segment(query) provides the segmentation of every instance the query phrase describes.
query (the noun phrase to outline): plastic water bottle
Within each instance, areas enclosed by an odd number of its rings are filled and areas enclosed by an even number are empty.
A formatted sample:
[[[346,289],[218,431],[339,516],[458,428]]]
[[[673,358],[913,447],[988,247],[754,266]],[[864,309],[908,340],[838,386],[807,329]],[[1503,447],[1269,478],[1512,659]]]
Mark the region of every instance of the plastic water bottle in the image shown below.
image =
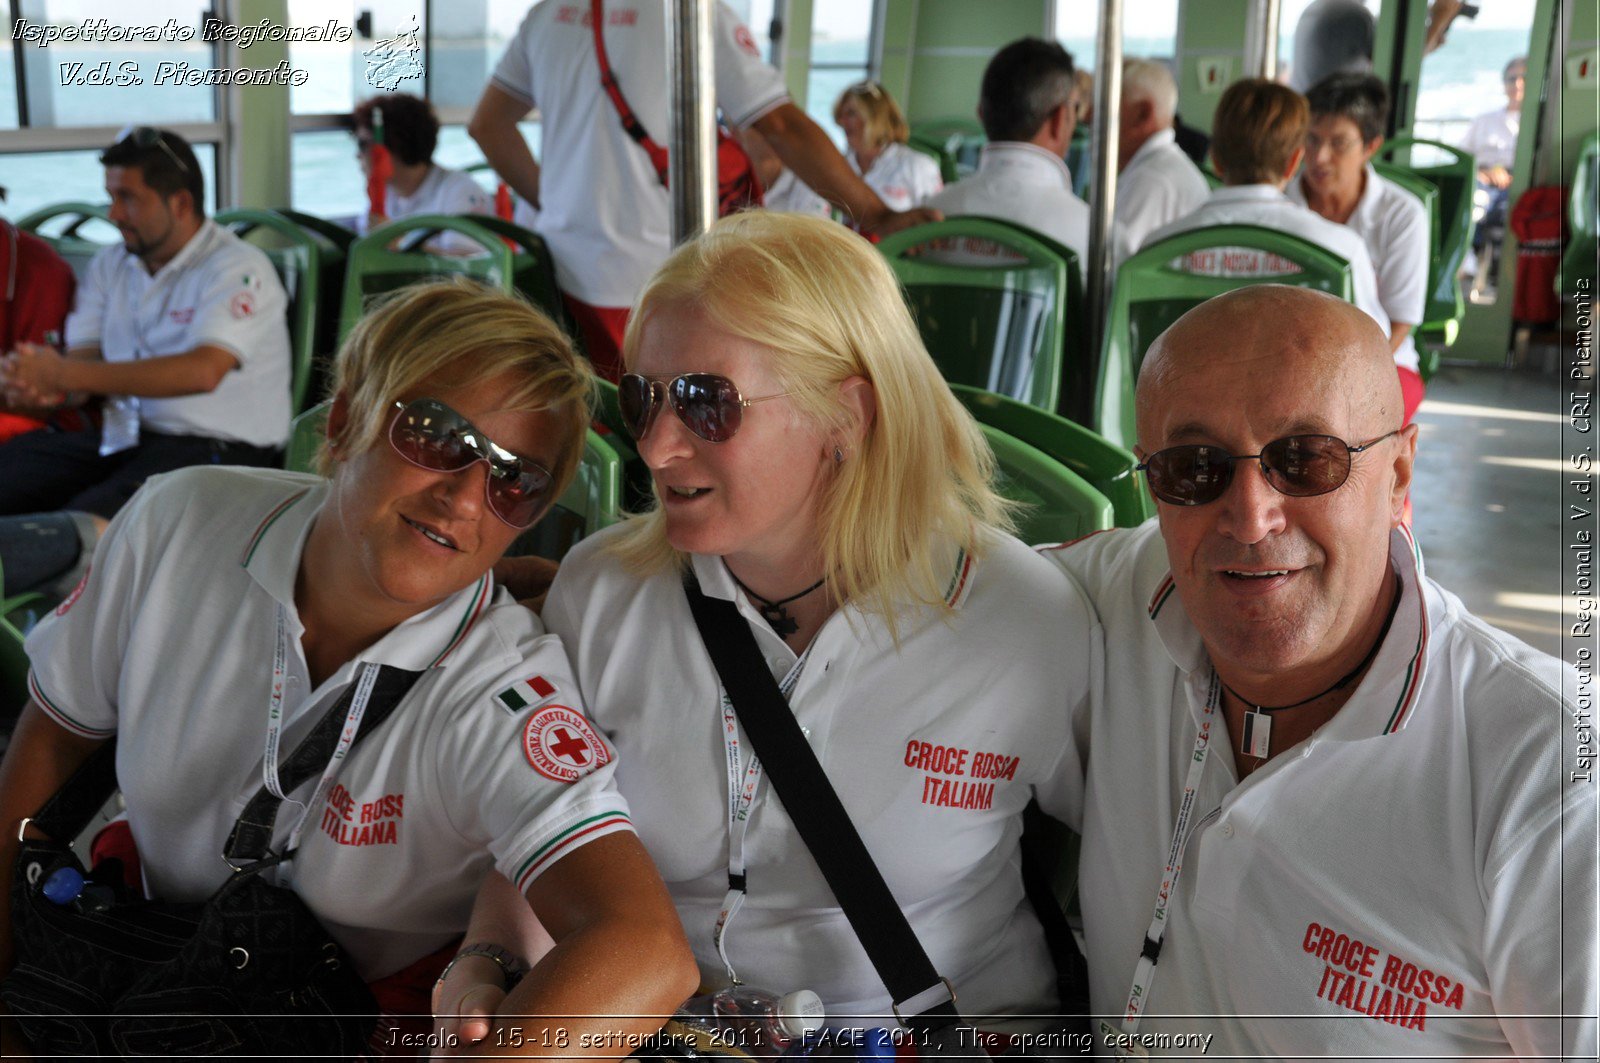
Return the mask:
[[[683,1026],[702,1031],[729,1048],[752,1056],[773,1058],[803,1050],[807,1034],[821,1028],[825,1010],[819,997],[808,989],[780,995],[755,987],[740,985],[693,997],[683,1005],[675,1019]]]

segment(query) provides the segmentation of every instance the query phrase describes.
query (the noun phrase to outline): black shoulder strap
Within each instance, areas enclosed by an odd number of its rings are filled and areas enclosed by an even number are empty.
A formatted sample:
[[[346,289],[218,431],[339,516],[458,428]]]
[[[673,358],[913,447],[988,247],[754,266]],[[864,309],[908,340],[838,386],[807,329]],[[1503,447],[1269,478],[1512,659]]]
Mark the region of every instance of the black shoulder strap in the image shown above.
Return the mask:
[[[684,584],[695,622],[733,707],[774,789],[825,878],[890,995],[903,1024],[915,1031],[936,1031],[961,1023],[951,986],[937,972],[865,846],[765,664],[753,634],[733,603],[706,597],[691,573]]]
[[[324,768],[336,747],[359,682],[352,682],[280,768],[281,789],[286,795]],[[236,867],[262,860],[268,855],[278,809],[282,802],[263,786],[246,806],[229,835],[224,850],[224,858]],[[381,665],[351,749],[387,720],[423,673]]]

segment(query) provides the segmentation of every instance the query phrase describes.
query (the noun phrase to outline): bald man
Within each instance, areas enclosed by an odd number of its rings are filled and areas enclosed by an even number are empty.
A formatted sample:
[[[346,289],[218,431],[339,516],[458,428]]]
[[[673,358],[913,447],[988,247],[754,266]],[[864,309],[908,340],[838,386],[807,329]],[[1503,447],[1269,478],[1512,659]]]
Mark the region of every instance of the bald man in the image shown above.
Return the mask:
[[[1093,1006],[1107,1044],[1270,1058],[1506,1056],[1596,1058],[1596,796],[1589,712],[1572,669],[1470,616],[1457,598],[1427,578],[1401,509],[1413,469],[1418,429],[1402,426],[1401,394],[1383,331],[1355,306],[1307,289],[1258,285],[1213,300],[1184,315],[1149,351],[1137,389],[1138,451],[1159,507],[1159,524],[1105,533],[1046,552],[1092,601],[1104,650],[1085,717],[1072,721],[1085,772],[1081,892]]]

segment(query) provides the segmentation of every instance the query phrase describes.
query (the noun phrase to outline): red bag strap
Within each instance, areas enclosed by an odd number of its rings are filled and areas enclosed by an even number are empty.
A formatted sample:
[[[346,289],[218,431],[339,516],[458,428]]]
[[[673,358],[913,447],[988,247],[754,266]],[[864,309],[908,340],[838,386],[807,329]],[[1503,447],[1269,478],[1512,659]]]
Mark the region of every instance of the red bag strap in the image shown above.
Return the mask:
[[[595,48],[600,70],[602,87],[618,114],[624,129],[631,138],[648,152],[663,185],[667,184],[668,164],[668,152],[652,139],[626,101],[608,58],[603,36],[603,0],[591,0],[590,9]]]

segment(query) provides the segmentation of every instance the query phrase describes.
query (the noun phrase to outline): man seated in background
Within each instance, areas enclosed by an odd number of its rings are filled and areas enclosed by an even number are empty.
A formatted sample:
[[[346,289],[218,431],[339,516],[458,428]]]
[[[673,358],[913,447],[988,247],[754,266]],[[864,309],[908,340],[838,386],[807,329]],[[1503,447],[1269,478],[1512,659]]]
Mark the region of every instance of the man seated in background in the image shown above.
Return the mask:
[[[71,406],[96,398],[103,403],[103,426],[29,432],[0,444],[0,515],[0,530],[0,557],[8,592],[49,581],[90,555],[97,533],[150,475],[198,464],[277,465],[289,431],[291,366],[286,318],[287,297],[267,256],[206,218],[200,165],[186,140],[168,131],[138,126],[102,153],[110,221],[120,229],[124,244],[104,248],[89,264],[66,324],[66,354],[53,345],[22,342],[0,362],[0,380],[7,403],[25,407]]]
[[[1141,247],[1194,229],[1224,225],[1252,225],[1270,228],[1309,240],[1348,261],[1352,274],[1354,303],[1373,317],[1388,334],[1390,323],[1379,296],[1373,265],[1361,236],[1350,228],[1329,221],[1290,201],[1283,192],[1304,158],[1309,119],[1308,102],[1298,92],[1264,79],[1243,79],[1225,90],[1213,118],[1212,165],[1224,182],[1197,210],[1152,232]],[[1183,266],[1191,272],[1235,276],[1283,277],[1298,271],[1294,265],[1267,254],[1220,255],[1205,253],[1188,256]]]
[[[948,216],[981,215],[1012,221],[1038,232],[1075,251],[1081,260],[1088,254],[1089,206],[1072,191],[1072,176],[1063,159],[1075,127],[1076,102],[1073,59],[1060,44],[1029,37],[1006,44],[991,58],[981,81],[978,114],[988,141],[983,147],[978,172],[933,196],[926,204]]]
[[[1112,234],[1113,267],[1132,255],[1150,232],[1199,208],[1209,196],[1210,188],[1197,166],[1176,143],[1174,120],[1178,91],[1171,73],[1163,63],[1149,59],[1131,59],[1124,63],[1119,114],[1118,176]]]

